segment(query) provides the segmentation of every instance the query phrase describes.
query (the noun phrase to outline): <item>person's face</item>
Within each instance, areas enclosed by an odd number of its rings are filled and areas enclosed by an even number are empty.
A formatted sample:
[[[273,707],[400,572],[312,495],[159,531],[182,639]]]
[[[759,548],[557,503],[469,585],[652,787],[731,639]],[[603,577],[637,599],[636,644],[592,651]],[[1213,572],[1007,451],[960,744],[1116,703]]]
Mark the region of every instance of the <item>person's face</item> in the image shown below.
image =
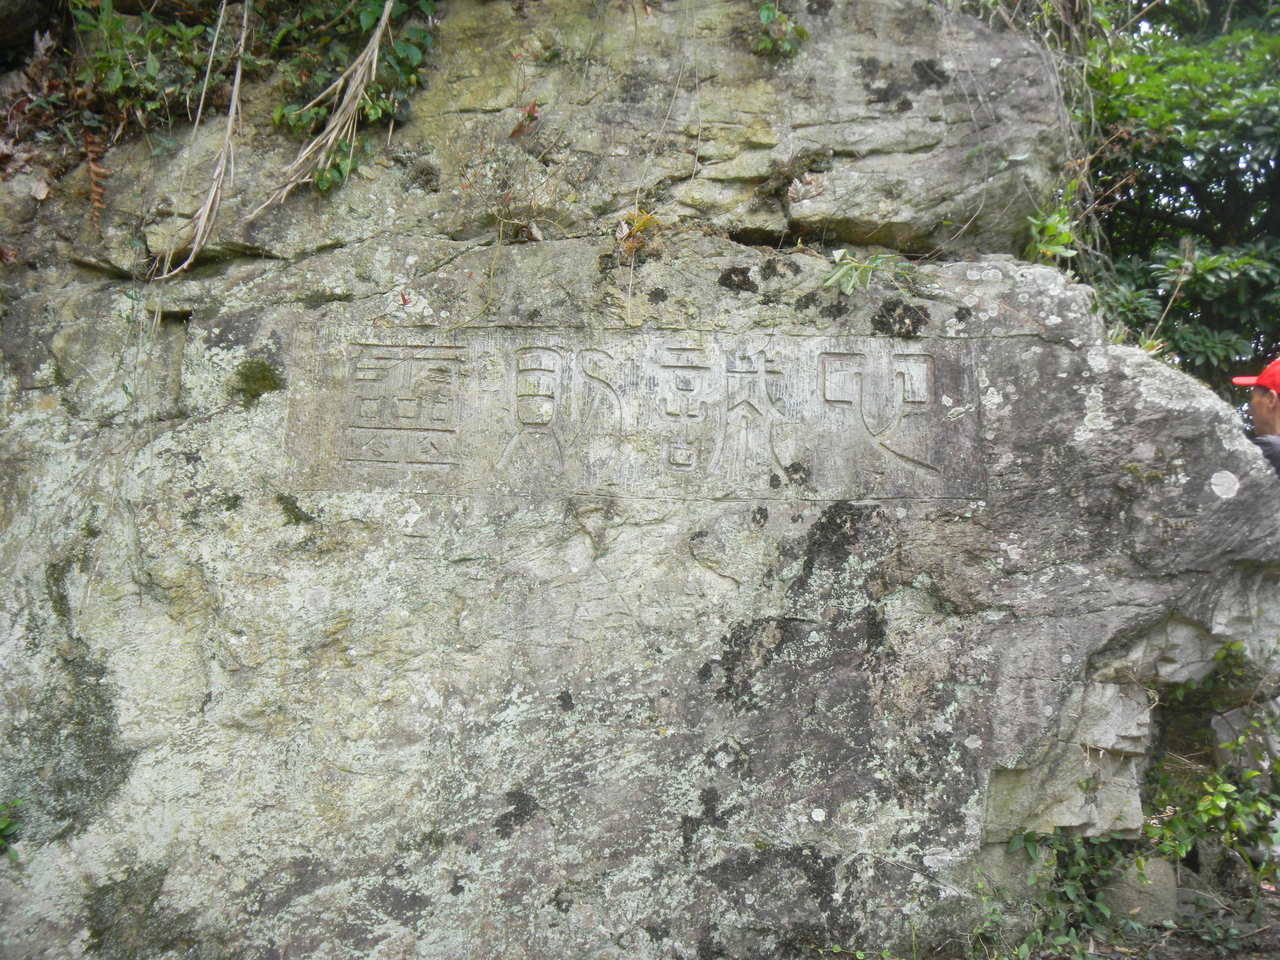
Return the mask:
[[[1274,392],[1264,387],[1254,386],[1251,393],[1250,404],[1250,410],[1256,433],[1260,435],[1269,435],[1280,434],[1280,397]]]

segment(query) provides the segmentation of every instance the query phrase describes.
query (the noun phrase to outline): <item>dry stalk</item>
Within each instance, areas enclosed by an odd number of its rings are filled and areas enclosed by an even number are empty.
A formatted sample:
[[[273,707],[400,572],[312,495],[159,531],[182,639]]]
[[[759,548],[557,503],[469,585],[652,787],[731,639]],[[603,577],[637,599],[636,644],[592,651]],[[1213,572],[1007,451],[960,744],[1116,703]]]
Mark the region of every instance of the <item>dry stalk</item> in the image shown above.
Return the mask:
[[[216,160],[205,200],[192,218],[194,228],[187,256],[181,264],[159,275],[154,279],[166,279],[180,273],[193,263],[210,238],[223,200],[224,188],[228,179],[234,180],[235,160],[234,133],[240,119],[240,94],[243,57],[251,14],[252,0],[247,0],[243,6],[241,30],[236,55],[236,65],[222,144]],[[204,104],[205,92],[203,88],[196,118],[197,130]],[[168,267],[170,252],[164,256],[164,266]],[[208,70],[204,81],[207,89],[209,77]],[[217,37],[215,32],[213,47],[216,47]],[[213,61],[211,47],[210,68]],[[225,12],[226,0],[222,5]]]
[[[342,141],[347,141],[349,151],[354,151],[355,133],[365,92],[376,76],[379,50],[391,16],[394,0],[385,0],[381,16],[364,49],[341,76],[302,109],[307,110],[327,100],[335,104],[321,133],[303,147],[284,173],[283,181],[266,200],[248,216],[250,222],[267,207],[283,201],[294,188],[311,180],[316,172],[329,166]]]

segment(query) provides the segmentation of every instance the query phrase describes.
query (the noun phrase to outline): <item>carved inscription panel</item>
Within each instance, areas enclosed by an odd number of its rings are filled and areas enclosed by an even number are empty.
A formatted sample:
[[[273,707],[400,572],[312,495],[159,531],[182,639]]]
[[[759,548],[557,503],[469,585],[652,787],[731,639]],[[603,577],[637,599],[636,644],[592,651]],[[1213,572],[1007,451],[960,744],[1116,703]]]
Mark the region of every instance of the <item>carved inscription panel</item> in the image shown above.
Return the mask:
[[[639,332],[542,331],[487,329],[413,335],[382,329],[307,351],[318,360],[305,388],[291,395],[291,448],[314,487],[389,488],[431,493],[548,491],[628,496],[849,499],[982,496],[984,483],[978,450],[979,406],[967,342],[952,340]]]

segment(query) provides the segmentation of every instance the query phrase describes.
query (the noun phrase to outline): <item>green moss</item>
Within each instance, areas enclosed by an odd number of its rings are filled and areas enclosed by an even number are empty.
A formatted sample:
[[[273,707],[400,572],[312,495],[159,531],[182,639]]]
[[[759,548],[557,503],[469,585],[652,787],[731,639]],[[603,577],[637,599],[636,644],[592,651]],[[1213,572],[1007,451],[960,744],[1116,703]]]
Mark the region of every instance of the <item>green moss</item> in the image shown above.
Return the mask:
[[[1149,470],[1142,465],[1137,463],[1126,463],[1122,468],[1127,474],[1135,480],[1142,483],[1154,483],[1164,480],[1164,474],[1158,470],[1153,469]]]
[[[64,559],[47,565],[45,573],[46,587],[51,607],[58,618],[64,625],[70,621],[70,606],[66,583],[66,578],[75,560],[71,558]]]
[[[317,518],[300,507],[295,496],[281,493],[274,497],[285,515],[287,524],[294,525],[314,523]]]
[[[235,493],[223,495],[219,500],[220,505],[227,511],[237,510],[242,504],[243,500],[242,495]]]
[[[92,656],[82,639],[70,635],[60,646],[48,684],[38,694],[26,719],[15,725],[9,734],[6,749],[19,748],[12,771],[25,799],[23,829],[25,838],[39,844],[76,832],[101,811],[128,776],[136,752],[125,748],[120,741],[116,704],[106,668]]]
[[[186,912],[178,913],[164,907],[162,896],[168,868],[155,864],[140,864],[129,869],[121,879],[113,880],[94,888],[86,898],[87,954],[107,960],[157,960],[164,957],[180,956],[197,960],[229,955],[219,936],[198,928],[192,916]]]
[[[251,358],[243,361],[238,365],[230,392],[233,397],[240,400],[243,406],[247,408],[253,405],[260,397],[266,393],[283,389],[285,382],[280,372],[266,361],[258,358]]]

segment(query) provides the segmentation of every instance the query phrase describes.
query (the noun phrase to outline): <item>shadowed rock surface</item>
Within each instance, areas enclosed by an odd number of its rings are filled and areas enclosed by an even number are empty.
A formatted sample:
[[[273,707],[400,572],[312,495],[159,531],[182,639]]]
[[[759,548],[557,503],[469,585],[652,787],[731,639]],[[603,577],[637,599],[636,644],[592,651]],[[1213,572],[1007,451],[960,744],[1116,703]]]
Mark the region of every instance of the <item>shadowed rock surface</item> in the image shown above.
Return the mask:
[[[236,190],[202,266],[164,285],[129,278],[183,230],[217,126],[176,155],[144,163],[145,145],[119,147],[103,239],[88,238],[75,174],[60,183],[23,236],[24,261],[4,269],[0,383],[0,797],[25,796],[18,866],[0,871],[0,953],[7,957],[787,957],[833,945],[870,944],[959,955],[979,913],[978,878],[1017,879],[1003,842],[1026,829],[1136,830],[1142,761],[1152,741],[1150,688],[1207,674],[1224,640],[1265,664],[1278,634],[1276,478],[1227,406],[1201,386],[1135,350],[1105,345],[1089,290],[1010,256],[1054,173],[1057,107],[1032,47],[961,16],[914,4],[809,4],[810,45],[780,66],[749,56],[750,7],[673,3],[652,13],[546,2],[521,19],[504,5],[456,4],[441,24],[441,64],[384,156],[331,198],[302,194],[244,226],[291,150],[252,121]],[[952,257],[882,269],[850,297],[824,286],[828,257],[746,244],[802,234],[816,244],[872,243]],[[632,257],[614,241],[618,217],[639,204],[663,223]],[[534,99],[541,124],[509,136]]]

